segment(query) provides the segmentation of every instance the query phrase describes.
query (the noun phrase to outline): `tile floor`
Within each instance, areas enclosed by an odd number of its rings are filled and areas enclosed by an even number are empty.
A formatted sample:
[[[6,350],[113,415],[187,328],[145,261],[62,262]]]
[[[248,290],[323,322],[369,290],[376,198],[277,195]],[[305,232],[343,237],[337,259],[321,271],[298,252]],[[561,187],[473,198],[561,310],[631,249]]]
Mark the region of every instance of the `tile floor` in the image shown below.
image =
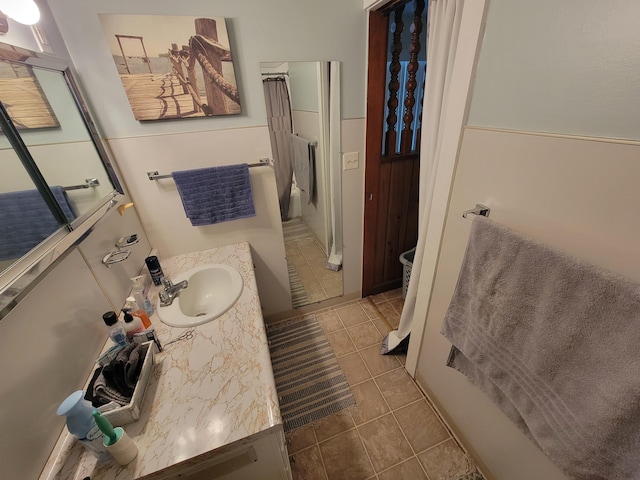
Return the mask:
[[[294,480],[394,480],[398,479],[423,480],[456,479],[474,469],[472,462],[463,452],[404,368],[405,355],[380,355],[380,343],[384,337],[399,320],[402,303],[401,289],[325,309],[306,315],[315,315],[327,335],[356,400],[356,405],[324,419],[290,432],[287,436]]]
[[[342,271],[335,272],[326,268],[327,256],[318,244],[311,232],[307,229],[308,235],[297,235],[288,239],[285,233],[285,247],[287,263],[294,266],[305,289],[310,303],[315,303],[342,295],[343,289]]]

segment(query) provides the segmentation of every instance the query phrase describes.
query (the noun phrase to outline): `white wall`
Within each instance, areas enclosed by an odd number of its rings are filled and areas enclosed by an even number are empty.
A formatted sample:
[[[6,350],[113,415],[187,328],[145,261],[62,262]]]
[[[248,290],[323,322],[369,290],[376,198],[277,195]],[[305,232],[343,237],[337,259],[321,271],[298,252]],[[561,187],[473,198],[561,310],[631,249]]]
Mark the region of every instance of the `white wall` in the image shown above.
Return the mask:
[[[0,320],[0,395],[2,406],[0,413],[0,431],[15,432],[0,439],[0,477],[30,480],[37,479],[64,425],[64,419],[55,415],[57,407],[67,395],[83,387],[94,367],[94,363],[107,339],[107,331],[101,316],[107,311],[121,309],[131,286],[130,277],[139,275],[150,248],[134,209],[127,209],[121,217],[114,208],[97,224],[80,245],[57,263],[11,312]],[[118,237],[138,233],[140,242],[132,247],[129,259],[110,268],[100,263],[103,256],[113,249]]]
[[[342,152],[359,152],[360,163],[357,169],[342,171],[343,239],[343,287],[345,295],[355,292],[361,293],[362,279],[362,245],[363,241],[364,193],[364,178],[365,122],[364,118],[343,120],[341,131]]]
[[[327,254],[328,248],[327,215],[331,215],[326,208],[326,197],[329,193],[327,189],[328,185],[325,173],[326,169],[326,155],[321,128],[321,116],[316,112],[293,110],[294,128],[296,134],[312,142],[316,142],[315,152],[316,158],[315,168],[316,190],[316,202],[310,202],[306,192],[300,192],[302,217],[305,223],[310,229]]]
[[[468,125],[529,131],[627,139],[640,139],[638,80],[640,73],[638,49],[640,42],[640,3],[627,0],[615,0],[604,2],[577,0],[523,2],[504,0],[491,0]]]
[[[37,478],[65,422],[54,414],[58,406],[71,392],[83,387],[79,380],[89,378],[95,357],[106,340],[101,317],[110,307],[79,253],[74,250],[29,296],[38,298],[37,302],[27,296],[14,311],[0,322],[0,373],[3,379],[0,389],[3,411],[0,426],[5,432],[17,432],[1,441],[0,450],[2,458],[0,473],[3,478]]]
[[[112,151],[119,161],[120,171],[138,211],[152,246],[158,249],[160,258],[246,241],[251,244],[259,291],[264,315],[291,310],[291,296],[286,266],[284,246],[275,182],[275,175],[271,167],[255,167],[249,169],[251,180],[256,216],[249,218],[200,227],[193,227],[185,215],[175,182],[171,179],[150,181],[145,172],[158,170],[160,174],[169,174],[175,170],[202,168],[208,166],[242,163],[256,163],[259,158],[271,156],[267,126],[213,131],[116,139],[108,141]]]
[[[125,186],[139,209],[141,218],[153,246],[158,247],[162,256],[183,253],[206,246],[210,248],[230,239],[250,241],[257,259],[256,274],[265,315],[290,309],[281,229],[271,218],[263,220],[270,225],[244,226],[240,221],[204,229],[184,228],[184,214],[176,209],[181,205],[174,194],[146,179],[147,170],[158,170],[162,173],[206,164],[214,156],[213,164],[251,162],[270,155],[260,62],[336,60],[342,62],[342,119],[364,118],[366,71],[366,14],[358,0],[331,0],[320,3],[277,0],[266,2],[248,2],[194,0],[180,4],[167,0],[129,2],[125,0],[91,0],[79,3],[73,0],[48,0],[49,4],[94,112],[115,154],[116,162],[123,173]],[[100,26],[98,13],[226,16],[242,104],[242,114],[237,116],[142,123],[135,121]],[[358,228],[352,229],[354,237],[345,236],[344,243],[350,243],[354,257],[361,258],[362,196],[350,204],[342,204],[356,214]],[[343,187],[353,192],[361,189],[363,170],[355,170],[346,178]],[[360,157],[364,158],[363,130],[353,143],[361,144]],[[360,292],[360,285],[350,284],[345,293]],[[345,264],[345,277],[356,278],[361,272],[348,272]]]
[[[292,110],[298,110],[310,112],[319,112],[318,91],[318,68],[315,62],[288,62],[291,104]]]
[[[8,19],[9,31],[1,36],[1,41],[4,43],[37,52],[41,52],[42,50],[30,26],[24,25],[11,19]]]

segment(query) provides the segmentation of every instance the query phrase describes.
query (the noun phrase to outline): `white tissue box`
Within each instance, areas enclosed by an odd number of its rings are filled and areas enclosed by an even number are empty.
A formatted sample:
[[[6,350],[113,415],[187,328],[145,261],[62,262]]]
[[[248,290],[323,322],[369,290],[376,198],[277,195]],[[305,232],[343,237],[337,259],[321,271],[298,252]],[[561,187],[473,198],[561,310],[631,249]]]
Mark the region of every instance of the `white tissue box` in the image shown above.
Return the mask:
[[[156,344],[153,341],[142,343],[148,346],[141,371],[133,393],[131,401],[128,404],[115,409],[103,411],[106,406],[98,409],[104,417],[108,419],[114,427],[121,426],[135,422],[140,418],[140,412],[154,362],[154,357],[157,350]]]

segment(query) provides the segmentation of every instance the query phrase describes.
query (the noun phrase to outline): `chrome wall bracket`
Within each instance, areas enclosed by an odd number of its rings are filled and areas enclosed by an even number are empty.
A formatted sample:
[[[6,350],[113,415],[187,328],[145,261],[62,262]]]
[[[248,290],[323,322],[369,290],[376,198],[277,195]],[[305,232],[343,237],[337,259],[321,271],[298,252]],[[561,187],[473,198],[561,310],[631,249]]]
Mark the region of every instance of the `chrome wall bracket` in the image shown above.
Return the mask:
[[[464,211],[462,215],[464,219],[468,218],[468,215],[471,214],[489,217],[490,209],[489,207],[481,204],[476,204],[475,208],[470,210]]]

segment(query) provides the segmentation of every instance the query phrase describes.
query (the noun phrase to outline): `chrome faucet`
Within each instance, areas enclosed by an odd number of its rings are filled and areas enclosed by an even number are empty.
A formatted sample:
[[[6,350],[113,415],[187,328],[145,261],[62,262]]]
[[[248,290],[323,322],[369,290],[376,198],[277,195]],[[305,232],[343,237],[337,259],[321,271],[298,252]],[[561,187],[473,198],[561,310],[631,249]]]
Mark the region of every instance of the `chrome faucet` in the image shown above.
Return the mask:
[[[174,285],[170,279],[166,277],[161,278],[163,289],[159,291],[160,306],[168,306],[172,304],[174,299],[178,296],[179,292],[188,287],[188,282],[189,281],[185,280]]]

